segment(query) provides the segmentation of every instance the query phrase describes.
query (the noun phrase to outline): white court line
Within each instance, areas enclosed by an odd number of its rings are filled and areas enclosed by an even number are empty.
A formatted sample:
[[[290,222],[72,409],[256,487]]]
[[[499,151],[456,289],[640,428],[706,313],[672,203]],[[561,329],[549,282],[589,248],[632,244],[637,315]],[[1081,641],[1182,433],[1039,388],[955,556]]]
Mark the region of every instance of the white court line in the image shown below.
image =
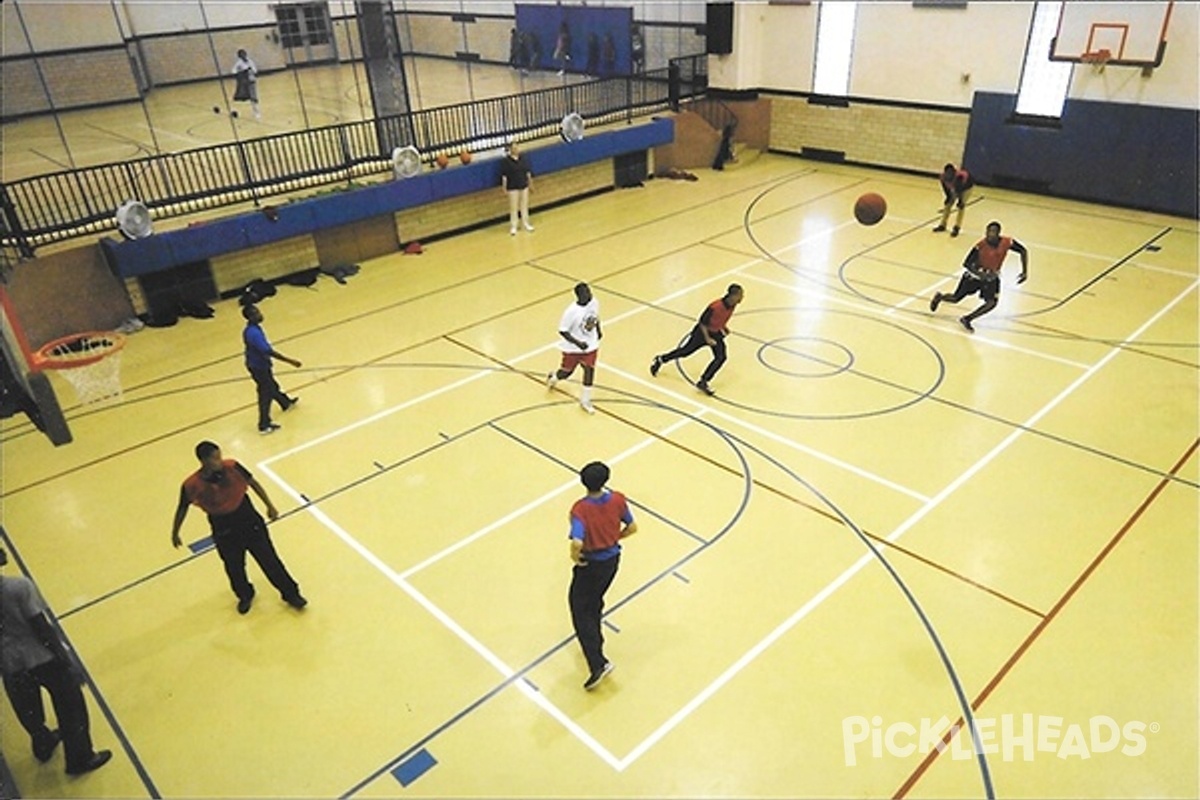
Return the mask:
[[[868,552],[821,590],[727,669],[716,679],[639,744],[621,760],[619,769],[623,770],[661,739],[770,646],[875,558]],[[1021,427],[1013,431],[982,458],[965,471],[889,534],[886,538],[887,542],[894,543],[923,518],[1010,446],[1014,442],[1122,351],[1118,348],[1111,351],[1028,419]],[[1128,345],[1200,285],[1199,279],[1122,342]]]
[[[346,531],[317,506],[308,505],[306,510],[347,545],[412,598],[429,613],[464,642],[507,680],[515,675],[516,671],[480,642],[453,619]],[[598,756],[615,769],[619,769],[619,760],[606,748],[526,681],[514,681],[514,686],[560,723]],[[265,463],[259,463],[258,468],[267,474],[297,502],[302,503],[304,498],[277,475]]]
[[[999,348],[1010,350],[1083,370],[1089,369],[1087,364],[1063,358],[987,337],[978,333],[970,335],[971,340]],[[831,295],[815,295],[821,299],[848,306],[857,310],[885,316],[890,312],[882,312],[868,304],[860,304]],[[803,295],[811,294],[799,287],[781,283],[768,279],[751,275],[747,276],[752,280]],[[921,318],[908,320],[916,325],[946,333],[945,328],[929,322]]]
[[[623,377],[632,382],[668,395],[678,401],[694,405],[699,408],[707,410],[713,416],[740,426],[749,430],[758,435],[804,453],[809,456],[839,468],[866,480],[922,502],[927,502],[930,497],[832,456],[760,427],[748,421],[722,411],[712,406],[704,406],[700,400],[687,397],[657,383],[653,382],[611,366],[606,366],[606,370]]]
[[[403,579],[407,579],[443,558],[472,543],[519,517],[553,499],[570,489],[578,487],[578,479],[573,479],[489,524],[411,567],[399,575]],[[608,464],[617,464],[682,427],[693,422],[692,418],[684,418],[660,432],[660,437],[648,437],[619,454],[606,460]]]
[[[323,511],[309,503],[306,508],[316,519],[407,594],[498,671],[507,681],[517,673],[408,581],[410,577],[436,562],[538,506],[576,486],[575,480],[568,482],[401,573],[397,573]],[[513,682],[517,688],[615,769],[620,769],[618,759],[568,716],[525,680]],[[694,422],[693,416],[672,424],[662,431],[659,437],[649,437],[608,459],[608,463],[619,463],[682,427]],[[298,503],[305,503],[303,496],[288,484],[264,461],[256,465]]]

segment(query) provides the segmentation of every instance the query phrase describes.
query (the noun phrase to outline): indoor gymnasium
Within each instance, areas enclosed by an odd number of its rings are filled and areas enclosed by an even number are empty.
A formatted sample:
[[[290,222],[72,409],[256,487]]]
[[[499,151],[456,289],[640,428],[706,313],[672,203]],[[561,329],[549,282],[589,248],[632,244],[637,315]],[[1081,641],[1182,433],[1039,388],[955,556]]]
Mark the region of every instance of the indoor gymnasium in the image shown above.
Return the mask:
[[[35,798],[695,798],[1195,798],[1198,794],[1198,490],[1200,2],[694,2],[690,0],[169,2],[11,0],[3,4],[2,364],[2,794]]]

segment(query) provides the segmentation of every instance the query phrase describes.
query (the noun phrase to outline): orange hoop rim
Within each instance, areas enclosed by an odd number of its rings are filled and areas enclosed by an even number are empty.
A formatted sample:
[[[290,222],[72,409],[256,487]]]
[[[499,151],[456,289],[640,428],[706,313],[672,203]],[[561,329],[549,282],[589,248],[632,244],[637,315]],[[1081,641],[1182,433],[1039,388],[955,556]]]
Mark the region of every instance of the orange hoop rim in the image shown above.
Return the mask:
[[[113,331],[90,331],[64,336],[51,340],[34,351],[33,365],[38,369],[72,369],[88,366],[120,351],[126,345],[126,338],[123,334]],[[100,339],[107,340],[109,346],[92,354],[78,357],[65,357],[53,355],[52,351],[60,347],[84,340],[85,339]]]

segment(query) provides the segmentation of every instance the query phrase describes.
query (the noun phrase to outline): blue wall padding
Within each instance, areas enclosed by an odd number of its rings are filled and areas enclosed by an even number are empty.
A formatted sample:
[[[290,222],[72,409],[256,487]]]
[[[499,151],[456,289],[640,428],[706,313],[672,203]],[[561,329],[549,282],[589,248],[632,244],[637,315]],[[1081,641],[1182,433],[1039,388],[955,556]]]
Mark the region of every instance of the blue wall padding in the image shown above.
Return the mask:
[[[465,166],[457,164],[445,170],[277,206],[277,221],[272,221],[259,210],[127,242],[103,238],[100,243],[111,266],[120,277],[134,277],[208,259],[215,256],[275,242],[454,197],[500,187],[500,159],[490,157]],[[563,142],[525,151],[535,177],[542,176],[585,164],[672,143],[674,136],[673,120],[666,118],[628,128],[591,135],[576,143]]]
[[[1190,109],[1078,100],[1067,100],[1058,127],[1033,126],[1012,120],[1016,99],[1014,95],[975,92],[963,163],[984,184],[994,183],[997,175],[1044,184],[1051,195],[1174,214],[1194,218],[1199,217],[1197,152],[1200,147],[1200,112]]]

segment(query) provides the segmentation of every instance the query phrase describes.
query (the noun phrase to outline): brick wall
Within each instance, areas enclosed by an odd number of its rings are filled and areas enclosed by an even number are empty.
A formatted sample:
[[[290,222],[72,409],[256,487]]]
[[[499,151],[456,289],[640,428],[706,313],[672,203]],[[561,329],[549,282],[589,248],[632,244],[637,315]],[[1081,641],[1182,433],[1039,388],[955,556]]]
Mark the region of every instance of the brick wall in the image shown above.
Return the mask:
[[[408,242],[459,229],[497,218],[507,219],[508,203],[506,194],[498,186],[493,189],[444,200],[427,205],[398,212],[395,216],[400,241]],[[607,159],[566,170],[541,178],[535,175],[530,200],[531,215],[538,208],[551,203],[613,186],[613,162]]]
[[[778,151],[800,153],[804,147],[844,152],[847,160],[859,163],[936,173],[946,161],[959,162],[964,150],[970,114],[929,108],[885,106],[851,102],[849,107],[826,106],[808,103],[803,97],[771,96],[770,148]]]

